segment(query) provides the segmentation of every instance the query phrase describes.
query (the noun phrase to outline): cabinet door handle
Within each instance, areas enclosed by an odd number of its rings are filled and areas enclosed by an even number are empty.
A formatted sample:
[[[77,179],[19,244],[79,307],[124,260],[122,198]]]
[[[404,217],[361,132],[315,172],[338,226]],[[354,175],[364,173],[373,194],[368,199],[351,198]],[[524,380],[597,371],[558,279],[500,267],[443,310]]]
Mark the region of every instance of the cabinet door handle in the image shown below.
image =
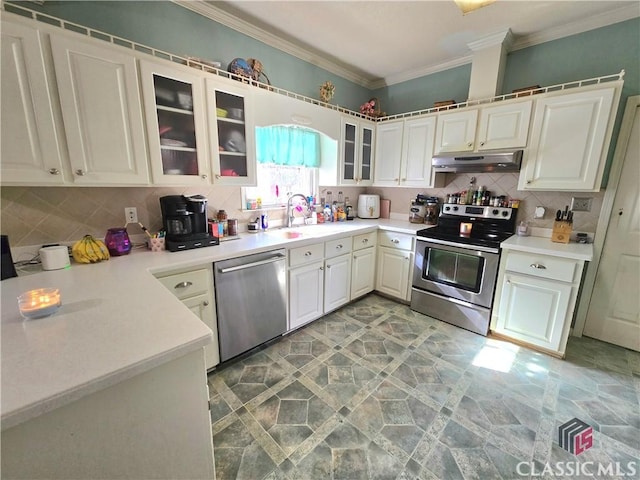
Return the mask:
[[[174,289],[180,289],[189,287],[193,285],[192,282],[188,281],[184,281],[179,283],[174,286]]]
[[[484,146],[485,144],[485,143],[483,140],[481,143],[480,141],[480,146]]]
[[[534,263],[529,266],[536,269],[542,269],[542,270],[546,269],[546,266],[543,265],[538,263]]]
[[[366,238],[362,240],[363,245],[364,244],[367,244],[369,240],[370,239]]]
[[[306,251],[308,252],[305,252],[304,256],[307,257],[311,256],[312,254],[312,252],[310,251]]]
[[[343,246],[344,245],[340,244],[336,246],[336,249],[339,250],[343,248]]]
[[[399,240],[394,238],[394,239],[389,240],[392,242],[390,243],[399,244],[400,242]]]
[[[530,180],[526,180],[528,181],[525,183],[530,184],[534,181]]]
[[[209,306],[209,301],[205,301],[207,300],[203,301],[202,305],[205,307]]]
[[[77,169],[76,171],[75,169],[75,174],[79,176],[83,176],[87,173],[85,171],[81,169]]]
[[[51,168],[50,170],[49,168],[49,173],[53,175],[59,175],[60,173],[59,169],[55,168]]]
[[[221,175],[219,174],[215,174],[215,178],[218,179],[222,178],[221,177]]]
[[[405,260],[409,260],[409,256],[405,256],[404,258]]]
[[[472,141],[471,143],[470,141],[467,145],[468,147],[472,147],[473,145]]]
[[[321,266],[320,269],[321,271],[324,270],[324,267]]]
[[[207,179],[207,174],[202,174],[201,177],[203,179]]]

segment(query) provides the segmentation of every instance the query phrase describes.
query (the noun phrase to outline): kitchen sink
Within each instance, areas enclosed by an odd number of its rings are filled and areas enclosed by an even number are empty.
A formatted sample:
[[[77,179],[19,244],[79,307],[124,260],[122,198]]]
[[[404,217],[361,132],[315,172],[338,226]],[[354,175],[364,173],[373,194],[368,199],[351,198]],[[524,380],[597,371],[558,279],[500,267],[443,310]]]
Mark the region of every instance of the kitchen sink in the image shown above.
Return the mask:
[[[277,236],[281,238],[290,239],[305,237],[306,238],[313,238],[340,232],[345,230],[344,226],[332,225],[327,225],[322,224],[318,225],[310,225],[291,227],[284,227],[279,229],[267,230],[265,234]]]

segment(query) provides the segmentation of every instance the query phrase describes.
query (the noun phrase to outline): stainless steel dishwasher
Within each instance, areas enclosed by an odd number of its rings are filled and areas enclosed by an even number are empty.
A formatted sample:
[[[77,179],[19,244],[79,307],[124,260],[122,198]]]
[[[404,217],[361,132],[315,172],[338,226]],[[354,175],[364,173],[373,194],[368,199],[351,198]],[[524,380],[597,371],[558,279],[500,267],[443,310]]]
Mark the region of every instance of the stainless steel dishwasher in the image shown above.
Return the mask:
[[[220,355],[222,362],[230,359],[286,332],[286,256],[284,248],[263,253],[240,257],[214,263],[214,274]]]

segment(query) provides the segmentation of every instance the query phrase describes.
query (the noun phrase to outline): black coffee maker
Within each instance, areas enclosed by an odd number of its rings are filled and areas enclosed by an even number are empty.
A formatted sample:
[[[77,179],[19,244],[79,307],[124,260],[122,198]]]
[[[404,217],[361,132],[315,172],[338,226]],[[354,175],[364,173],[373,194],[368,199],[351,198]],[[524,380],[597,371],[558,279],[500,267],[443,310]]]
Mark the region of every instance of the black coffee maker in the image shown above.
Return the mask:
[[[172,195],[159,198],[163,220],[163,227],[166,232],[165,248],[172,252],[215,245],[219,243],[218,238],[212,236],[208,233],[207,210],[207,198],[201,195],[184,196],[180,195]]]

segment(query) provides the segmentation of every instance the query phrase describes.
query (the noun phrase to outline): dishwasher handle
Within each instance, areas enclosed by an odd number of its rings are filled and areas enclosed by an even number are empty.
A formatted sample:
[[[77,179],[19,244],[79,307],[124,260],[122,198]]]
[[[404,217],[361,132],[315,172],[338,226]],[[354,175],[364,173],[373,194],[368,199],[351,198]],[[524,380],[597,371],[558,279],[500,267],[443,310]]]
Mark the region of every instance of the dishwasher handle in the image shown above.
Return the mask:
[[[267,259],[240,265],[219,269],[219,273],[223,274],[242,270],[255,267],[272,263],[279,261],[285,258],[285,255],[281,254],[277,254]]]

